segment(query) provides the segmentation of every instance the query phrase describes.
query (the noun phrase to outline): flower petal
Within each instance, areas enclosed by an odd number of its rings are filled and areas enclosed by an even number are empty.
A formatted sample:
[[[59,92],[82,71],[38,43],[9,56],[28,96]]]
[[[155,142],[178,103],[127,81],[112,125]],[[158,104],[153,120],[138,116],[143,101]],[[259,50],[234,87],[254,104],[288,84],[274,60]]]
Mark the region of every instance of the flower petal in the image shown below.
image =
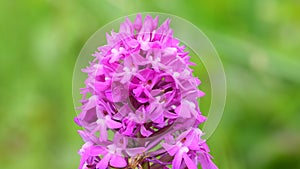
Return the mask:
[[[189,169],[197,169],[197,165],[196,167],[195,162],[192,161],[189,156],[185,153],[184,152],[183,156],[185,163],[188,168]]]
[[[180,169],[181,164],[182,160],[183,153],[180,151],[177,153],[176,154],[172,162],[172,165],[173,169]]]
[[[140,131],[143,136],[147,137],[151,135],[152,133],[152,132],[148,130],[143,126],[145,125],[141,125],[141,127]]]
[[[113,120],[112,120],[110,116],[106,116],[105,118],[105,122],[108,128],[113,129],[121,128],[122,126],[122,124]]]
[[[142,16],[139,12],[139,14],[137,14],[137,16],[134,22],[134,27],[138,32],[141,28],[143,23],[142,24],[143,20],[142,22]]]
[[[137,147],[135,148],[127,148],[126,151],[128,155],[132,157],[138,155],[136,154],[141,154],[145,152],[146,149],[143,147]]]
[[[168,153],[172,156],[174,156],[176,152],[177,153],[179,149],[180,148],[176,145],[170,145],[166,143],[162,143],[162,147],[164,147],[165,151],[166,149]]]
[[[113,167],[121,168],[126,167],[127,163],[125,159],[121,156],[117,155],[113,155],[110,162],[110,165]]]
[[[137,48],[139,44],[137,40],[133,39],[131,39],[131,40],[126,42],[129,47],[133,48]]]
[[[105,155],[97,165],[96,168],[99,169],[97,168],[102,169],[106,169],[108,166],[109,161],[111,158],[111,153],[110,155],[109,153]]]
[[[200,154],[198,157],[198,159],[201,165],[202,169],[218,169],[218,167],[213,163],[208,155],[203,153],[204,154]]]
[[[100,135],[99,140],[102,141],[106,141],[108,137],[107,128],[105,124],[100,124],[99,129],[100,127]]]
[[[99,156],[101,153],[102,155],[106,153],[106,151],[103,147],[97,146],[93,146],[92,148],[91,146],[90,155],[93,156]]]

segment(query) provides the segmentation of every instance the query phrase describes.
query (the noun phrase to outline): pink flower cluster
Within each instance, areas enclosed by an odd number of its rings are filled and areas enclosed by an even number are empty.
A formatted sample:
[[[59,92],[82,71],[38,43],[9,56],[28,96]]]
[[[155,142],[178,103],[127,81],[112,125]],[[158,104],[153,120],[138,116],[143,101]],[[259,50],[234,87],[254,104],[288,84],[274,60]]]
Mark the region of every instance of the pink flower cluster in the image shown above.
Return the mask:
[[[212,162],[205,140],[201,139],[203,132],[197,127],[207,119],[201,115],[197,99],[205,94],[198,89],[200,81],[192,75],[192,70],[189,66],[193,65],[188,54],[185,50],[185,46],[180,45],[180,41],[173,37],[173,32],[170,28],[169,18],[158,27],[158,17],[154,18],[148,15],[143,19],[139,13],[133,23],[127,17],[121,25],[118,33],[112,31],[111,35],[107,34],[107,45],[102,46],[93,54],[94,59],[87,68],[82,71],[88,75],[85,83],[85,87],[81,89],[82,99],[81,113],[75,118],[75,122],[84,129],[79,132],[85,143],[79,152],[81,159],[79,169],[133,168],[164,169],[168,168],[181,169],[185,168],[196,169],[199,163],[203,169],[213,169],[217,168]]]

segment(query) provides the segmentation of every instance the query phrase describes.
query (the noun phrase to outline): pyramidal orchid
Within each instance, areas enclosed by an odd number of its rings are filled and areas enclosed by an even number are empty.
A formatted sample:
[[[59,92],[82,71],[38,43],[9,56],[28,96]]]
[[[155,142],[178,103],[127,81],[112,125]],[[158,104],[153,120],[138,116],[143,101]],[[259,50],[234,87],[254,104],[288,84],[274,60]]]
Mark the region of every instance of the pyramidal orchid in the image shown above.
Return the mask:
[[[81,90],[82,97],[80,111],[74,121],[84,129],[78,132],[85,143],[79,151],[81,158],[79,169],[104,169],[109,168],[142,169],[165,169],[169,168],[178,169],[196,169],[199,165],[204,169],[217,169],[216,165],[212,161],[206,141],[202,139],[203,132],[197,127],[207,119],[201,114],[197,99],[205,95],[198,88],[200,80],[192,75],[193,70],[189,67],[195,65],[190,60],[190,56],[185,50],[185,46],[181,45],[179,40],[173,37],[173,32],[170,26],[171,19],[165,20],[159,27],[158,22],[158,17],[153,18],[148,14],[144,19],[139,13],[133,22],[127,18],[120,26],[119,32],[112,32],[106,35],[107,44],[99,47],[93,55],[95,59],[82,71],[88,75],[84,86]]]

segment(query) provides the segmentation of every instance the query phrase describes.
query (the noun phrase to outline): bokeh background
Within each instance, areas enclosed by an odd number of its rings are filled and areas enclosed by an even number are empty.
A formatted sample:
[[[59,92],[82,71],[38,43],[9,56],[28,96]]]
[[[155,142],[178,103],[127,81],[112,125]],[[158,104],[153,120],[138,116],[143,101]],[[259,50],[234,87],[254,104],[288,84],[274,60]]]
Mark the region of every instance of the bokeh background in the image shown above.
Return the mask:
[[[21,168],[26,169],[73,169],[78,167],[79,159],[77,152],[83,142],[76,133],[79,128],[72,122],[75,115],[72,99],[72,74],[74,65],[81,48],[89,37],[98,29],[107,23],[122,16],[144,11],[163,12],[177,15],[190,21],[206,33],[215,46],[223,62],[227,76],[228,90],[226,107],[222,120],[213,136],[208,141],[216,163],[220,169],[300,169],[300,7],[300,0],[252,0],[202,1],[156,0],[150,1],[126,0],[93,0],[77,1],[66,0],[62,1],[54,0],[1,0],[0,5],[0,137],[0,169],[13,169]]]

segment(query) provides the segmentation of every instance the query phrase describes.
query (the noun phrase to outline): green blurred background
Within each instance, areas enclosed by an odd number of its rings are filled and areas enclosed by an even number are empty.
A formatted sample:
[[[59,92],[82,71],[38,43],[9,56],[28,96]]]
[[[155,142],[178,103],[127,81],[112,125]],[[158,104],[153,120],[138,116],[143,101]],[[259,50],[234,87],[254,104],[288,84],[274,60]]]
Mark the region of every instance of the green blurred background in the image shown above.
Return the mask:
[[[77,57],[86,40],[98,29],[108,22],[122,16],[144,11],[163,12],[178,15],[192,22],[206,33],[215,46],[223,62],[227,76],[228,90],[226,108],[221,122],[215,133],[208,141],[216,162],[220,169],[300,169],[300,163],[300,31],[300,0],[249,0],[191,1],[167,0],[141,1],[133,0],[129,1],[113,0],[104,1],[96,0],[75,1],[67,0],[62,1],[54,0],[1,0],[0,5],[0,147],[0,169],[15,169],[19,168],[28,169],[76,169],[80,160],[77,151],[83,143],[75,131],[79,128],[72,122],[75,115],[72,100],[72,72]]]

